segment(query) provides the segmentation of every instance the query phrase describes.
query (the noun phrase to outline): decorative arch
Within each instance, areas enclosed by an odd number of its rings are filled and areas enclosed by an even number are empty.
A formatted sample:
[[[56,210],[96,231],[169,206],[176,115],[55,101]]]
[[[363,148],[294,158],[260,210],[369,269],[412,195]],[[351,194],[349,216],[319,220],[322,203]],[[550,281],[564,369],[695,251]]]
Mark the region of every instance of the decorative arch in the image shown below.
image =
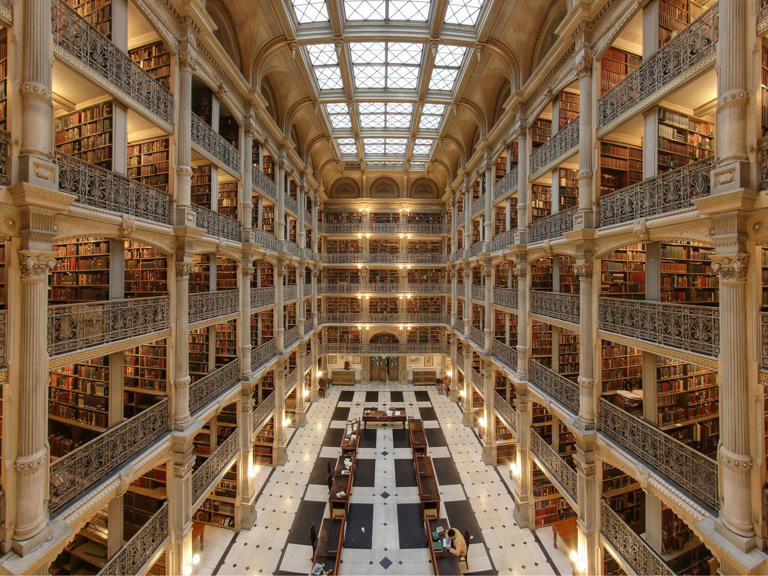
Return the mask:
[[[492,120],[491,125],[495,125],[496,123],[501,117],[504,111],[504,105],[511,93],[511,85],[509,80],[505,80],[497,93],[496,101],[492,113]]]
[[[212,32],[224,49],[236,64],[238,69],[242,70],[241,48],[239,38],[233,17],[228,7],[218,0],[207,0],[206,5],[206,9],[209,15],[216,25],[216,29]]]
[[[434,181],[426,177],[422,177],[413,182],[410,189],[410,197],[422,199],[437,199],[439,196],[439,187]]]
[[[369,339],[369,343],[374,344],[400,344],[400,338],[395,334],[387,329],[383,329],[382,331],[372,334]]]
[[[380,177],[372,183],[370,190],[370,198],[397,198],[400,194],[399,188],[396,182],[392,179],[388,177]]]
[[[553,0],[548,9],[543,19],[536,38],[535,47],[531,57],[530,70],[533,71],[557,40],[556,29],[567,15],[568,10],[567,5],[565,0]]]
[[[360,198],[360,188],[358,183],[353,178],[344,177],[335,181],[328,193],[328,197],[332,199],[347,199]]]
[[[269,81],[265,79],[260,86],[260,91],[265,100],[265,109],[275,122],[277,122],[278,116],[278,111],[276,105],[276,99],[273,90]]]

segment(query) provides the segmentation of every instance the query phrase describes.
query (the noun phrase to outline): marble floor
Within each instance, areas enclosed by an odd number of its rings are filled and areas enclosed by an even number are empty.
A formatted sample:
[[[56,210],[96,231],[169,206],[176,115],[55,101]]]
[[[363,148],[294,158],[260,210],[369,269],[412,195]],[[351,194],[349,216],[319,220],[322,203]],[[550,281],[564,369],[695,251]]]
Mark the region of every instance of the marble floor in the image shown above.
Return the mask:
[[[441,494],[441,517],[447,517],[452,525],[469,530],[468,574],[508,574],[513,575],[572,574],[571,566],[563,552],[554,548],[549,529],[536,534],[515,524],[510,480],[507,470],[482,464],[479,440],[473,431],[463,426],[461,409],[433,388],[421,389],[403,384],[371,384],[331,388],[327,398],[313,404],[307,412],[307,425],[291,432],[286,466],[262,469],[256,479],[261,484],[257,504],[257,518],[253,527],[234,535],[230,530],[207,527],[205,548],[193,574],[307,574],[311,567],[312,552],[307,527],[329,515],[327,503],[326,460],[338,458],[341,435],[347,418],[361,417],[364,407],[389,407],[405,410],[406,414],[423,420]],[[363,432],[358,450],[358,467],[350,499],[350,510],[340,568],[341,575],[374,574],[433,574],[420,514],[407,432],[385,427]]]

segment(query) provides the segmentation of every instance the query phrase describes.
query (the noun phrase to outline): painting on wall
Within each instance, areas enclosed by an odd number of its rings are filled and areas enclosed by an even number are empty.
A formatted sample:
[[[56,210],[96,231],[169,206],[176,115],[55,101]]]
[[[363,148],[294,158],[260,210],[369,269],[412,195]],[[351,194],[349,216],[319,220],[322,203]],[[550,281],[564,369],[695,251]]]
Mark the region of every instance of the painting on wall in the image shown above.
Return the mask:
[[[420,364],[420,357],[416,356],[411,356],[409,361],[411,365],[416,365]]]
[[[334,365],[337,363],[337,359],[335,355],[329,355],[327,358],[327,363],[330,365]]]
[[[432,356],[426,356],[424,360],[424,366],[427,367],[431,367],[433,366],[433,362],[434,360]]]
[[[360,365],[361,363],[361,356],[353,356],[352,359],[352,364],[355,365]]]

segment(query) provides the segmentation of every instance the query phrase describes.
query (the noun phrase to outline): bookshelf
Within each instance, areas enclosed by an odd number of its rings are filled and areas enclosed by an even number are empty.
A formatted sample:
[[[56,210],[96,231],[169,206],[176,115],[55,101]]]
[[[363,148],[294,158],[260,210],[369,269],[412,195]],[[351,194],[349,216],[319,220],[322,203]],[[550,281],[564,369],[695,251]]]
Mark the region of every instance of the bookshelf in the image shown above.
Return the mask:
[[[580,97],[578,93],[565,91],[561,93],[559,98],[560,102],[559,125],[560,129],[564,128],[568,123],[579,117],[579,105]]]
[[[358,314],[362,312],[361,300],[356,298],[344,297],[338,297],[330,296],[326,298],[326,309],[329,314],[341,313],[345,314],[350,313]]]
[[[709,256],[714,254],[714,249],[692,243],[684,244],[664,243],[661,248],[661,278],[662,300],[666,302],[682,302],[692,304],[716,304],[718,300],[718,290],[719,284],[718,277],[712,272],[711,263]]]
[[[351,343],[358,344],[362,342],[362,332],[360,329],[352,327],[327,327],[325,336],[328,343]],[[378,343],[394,343],[395,339],[393,335],[384,334],[378,337],[376,341]]]
[[[273,465],[274,435],[274,416],[267,421],[259,431],[254,440],[253,447],[253,458],[254,464],[261,465]]]
[[[553,276],[552,257],[547,255],[547,257],[541,258],[532,262],[531,267],[531,289],[541,291],[553,291]]]
[[[56,265],[51,274],[49,293],[49,303],[54,304],[106,300],[109,296],[109,279],[110,245],[109,241],[84,238],[53,246],[56,253]]]
[[[533,151],[550,140],[552,131],[552,121],[547,119],[538,118],[533,123],[531,127],[531,147]]]
[[[237,328],[235,319],[228,322],[215,325],[216,368],[226,365],[237,358]]]
[[[658,10],[659,12],[659,47],[663,46],[704,13],[703,1],[683,0],[659,0]]]
[[[108,559],[107,545],[108,541],[108,514],[106,510],[99,510],[66,546],[51,564],[49,568],[49,573],[54,575],[65,574],[97,574],[105,565]]]
[[[57,151],[99,166],[111,170],[112,166],[112,130],[113,126],[112,109],[112,101],[107,101],[60,116],[55,119],[55,138]]]
[[[325,212],[322,221],[327,224],[336,225],[358,225],[363,223],[363,214],[359,212]]]
[[[634,529],[640,532],[644,531],[645,519],[645,495],[638,482],[633,478],[619,469],[603,463],[602,478],[602,498],[606,500],[612,509],[616,512]]]
[[[167,275],[167,259],[158,248],[144,245],[130,240],[125,248],[125,272],[124,293],[126,298],[154,296],[168,292]]]
[[[372,254],[397,254],[400,250],[399,241],[395,240],[370,240],[369,245],[369,252]]]
[[[78,12],[80,16],[100,32],[111,39],[111,33],[112,11],[111,0],[65,0],[66,4]]]
[[[358,254],[362,252],[362,245],[360,240],[354,239],[326,239],[326,253],[351,253]],[[373,252],[373,243],[372,241],[371,252]],[[399,250],[395,250],[396,254]]]
[[[262,219],[262,230],[271,234],[275,234],[275,206],[272,204],[268,204],[265,202],[263,206]]]
[[[324,275],[323,282],[333,285],[342,284],[360,284],[361,282],[360,270],[356,268],[328,268],[320,272]],[[370,282],[381,282],[378,279],[374,280],[374,272],[385,272],[387,271],[371,270],[371,277]]]
[[[7,118],[8,74],[8,38],[7,29],[3,28],[0,31],[0,130],[7,130]]]
[[[632,298],[643,299],[645,295],[646,268],[645,261],[645,249],[643,245],[635,245],[616,250],[601,260],[601,295],[609,295],[624,298]]]
[[[222,255],[218,255],[216,261],[216,290],[232,290],[237,289],[237,262],[234,260]]]
[[[163,41],[157,41],[131,49],[128,53],[131,59],[142,69],[149,75],[159,81],[166,89],[171,90],[170,82],[171,66],[171,53]]]
[[[191,202],[209,209],[211,208],[211,191],[212,181],[210,164],[203,164],[192,167],[191,192]]]
[[[713,124],[705,120],[689,116],[664,108],[658,108],[658,170],[661,172],[680,167],[712,155],[713,151]]]
[[[636,70],[642,62],[642,57],[638,55],[616,48],[612,47],[607,49],[604,56],[600,61],[600,83],[601,97],[612,88]]]
[[[188,281],[189,289],[190,293],[210,292],[211,288],[210,263],[211,254],[196,254],[193,258],[193,268]]]
[[[551,185],[534,184],[532,187],[532,197],[530,205],[532,210],[531,217],[533,221],[543,218],[551,214]]]
[[[234,462],[229,468],[222,478],[214,487],[212,491],[198,509],[194,512],[193,520],[201,523],[234,530],[236,526],[236,507],[238,490],[237,475],[238,462]]]
[[[579,343],[578,335],[569,331],[561,330],[559,338],[559,373],[569,379],[575,381],[577,380],[579,371]]]
[[[558,256],[560,264],[559,269],[559,289],[560,293],[569,294],[579,294],[580,286],[579,280],[573,269],[575,259],[571,256]]]
[[[130,484],[128,490],[134,493],[152,497],[160,500],[165,499],[167,491],[167,484],[166,469],[162,466],[150,470],[137,478]]]
[[[435,254],[440,254],[442,251],[442,242],[439,240],[434,241],[420,240],[407,241],[406,252],[410,254],[414,253]]]
[[[762,310],[764,311],[768,310],[768,249],[762,248],[760,252],[761,264],[761,300]]]
[[[506,427],[500,418],[495,418],[496,455],[496,464],[501,465],[508,466],[516,460],[516,442],[510,429]]]
[[[643,180],[643,171],[642,148],[609,142],[600,142],[600,190],[601,196],[637,183]]]
[[[160,138],[149,140],[129,143],[127,150],[127,159],[128,177],[143,184],[155,187],[166,193],[169,191],[169,138]]]
[[[73,426],[82,427],[90,431],[101,432],[105,431],[109,425],[109,356],[103,356],[79,363],[63,366],[50,372],[49,399],[49,419]]]
[[[442,342],[443,333],[443,329],[439,327],[421,326],[415,326],[407,333],[407,342],[410,344],[434,344]],[[378,342],[382,342],[379,338]]]
[[[558,520],[558,513],[561,498],[555,487],[538,467],[535,462],[531,462],[532,474],[532,485],[531,489],[534,500],[535,520],[535,528],[538,528],[549,525]]]
[[[606,340],[602,340],[601,351],[602,391],[629,390],[642,389],[642,355],[639,350]]]
[[[760,85],[761,125],[761,135],[763,136],[768,135],[768,42],[762,38],[761,43]]]
[[[274,313],[271,311],[264,311],[259,313],[259,317],[261,324],[261,331],[259,335],[260,340],[258,344],[262,344],[274,338]]]
[[[548,325],[534,320],[532,323],[532,358],[547,367],[551,367],[552,343],[552,333]]]
[[[189,331],[189,370],[190,376],[193,382],[206,375],[209,370],[209,328],[200,328]]]
[[[422,314],[426,313],[431,314],[440,314],[445,308],[444,298],[440,297],[414,297],[406,301],[406,309],[407,313]]]
[[[124,351],[123,383],[125,415],[129,417],[141,412],[167,393],[167,369],[168,365],[166,340],[161,340],[153,343],[141,345]]]
[[[218,181],[218,211],[219,213],[234,219],[238,219],[238,183],[236,180],[224,181]]]

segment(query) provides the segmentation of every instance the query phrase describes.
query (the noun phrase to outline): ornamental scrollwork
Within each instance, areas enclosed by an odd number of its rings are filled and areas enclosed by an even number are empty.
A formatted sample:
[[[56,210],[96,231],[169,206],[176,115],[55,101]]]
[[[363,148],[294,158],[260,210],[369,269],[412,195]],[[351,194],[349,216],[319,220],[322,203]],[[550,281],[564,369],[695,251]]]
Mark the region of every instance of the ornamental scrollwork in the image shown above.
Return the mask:
[[[37,252],[25,250],[19,250],[19,260],[21,269],[22,277],[28,278],[45,279],[47,275],[56,265],[56,260],[53,252]]]
[[[714,273],[719,275],[722,280],[741,282],[746,280],[749,255],[744,253],[729,255],[715,255],[709,256],[712,262],[711,267]]]

